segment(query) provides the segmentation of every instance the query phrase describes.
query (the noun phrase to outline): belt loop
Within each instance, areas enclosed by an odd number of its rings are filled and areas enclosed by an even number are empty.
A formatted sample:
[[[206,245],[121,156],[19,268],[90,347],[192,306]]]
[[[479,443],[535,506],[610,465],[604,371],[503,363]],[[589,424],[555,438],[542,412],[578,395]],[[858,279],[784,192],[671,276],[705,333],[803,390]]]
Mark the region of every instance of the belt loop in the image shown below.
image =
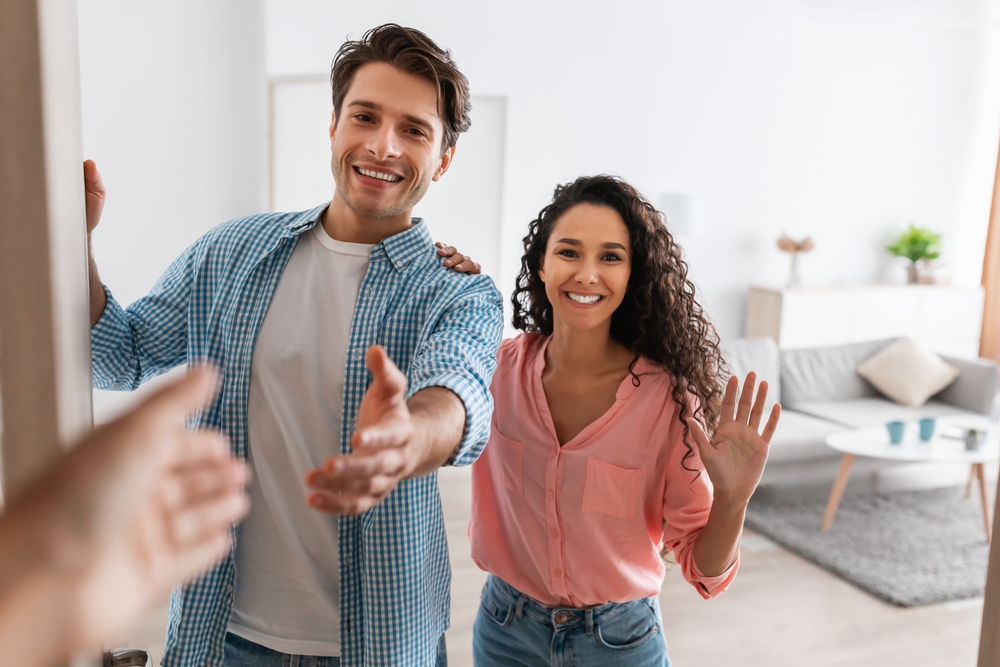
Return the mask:
[[[522,593],[519,598],[517,602],[516,609],[516,617],[519,619],[523,617],[523,609],[525,604],[528,599],[526,595]]]
[[[593,634],[594,625],[593,616],[593,609],[585,609],[584,614],[585,626],[586,634],[590,635]]]

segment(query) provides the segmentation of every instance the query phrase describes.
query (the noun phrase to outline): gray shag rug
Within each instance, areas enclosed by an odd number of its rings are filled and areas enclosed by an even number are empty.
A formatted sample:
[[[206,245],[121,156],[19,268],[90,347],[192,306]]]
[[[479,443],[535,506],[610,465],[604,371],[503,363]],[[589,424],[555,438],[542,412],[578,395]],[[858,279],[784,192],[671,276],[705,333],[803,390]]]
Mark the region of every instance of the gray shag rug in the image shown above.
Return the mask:
[[[966,499],[962,488],[938,489],[871,494],[845,494],[830,530],[821,532],[820,525],[826,500],[794,501],[753,497],[748,509],[745,525],[886,602],[905,607],[912,607],[983,595],[989,548],[986,542],[977,487],[971,498]]]

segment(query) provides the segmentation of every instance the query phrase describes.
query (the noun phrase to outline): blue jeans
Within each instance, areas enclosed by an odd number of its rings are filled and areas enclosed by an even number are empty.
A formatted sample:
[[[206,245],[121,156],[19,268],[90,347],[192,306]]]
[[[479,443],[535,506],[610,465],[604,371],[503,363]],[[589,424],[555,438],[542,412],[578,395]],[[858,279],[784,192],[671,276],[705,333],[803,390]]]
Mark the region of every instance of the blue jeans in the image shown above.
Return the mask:
[[[584,609],[547,607],[528,597],[497,577],[490,575],[482,593],[482,600],[473,631],[473,654],[476,667],[611,667],[619,665],[630,667],[670,667],[662,630],[662,620],[658,600],[655,596],[624,603],[612,603]]]
[[[232,633],[227,633],[225,641],[224,658],[223,667],[340,667],[340,657],[303,656],[284,654],[252,642]],[[436,667],[447,667],[447,655],[444,635],[442,635],[439,642]]]

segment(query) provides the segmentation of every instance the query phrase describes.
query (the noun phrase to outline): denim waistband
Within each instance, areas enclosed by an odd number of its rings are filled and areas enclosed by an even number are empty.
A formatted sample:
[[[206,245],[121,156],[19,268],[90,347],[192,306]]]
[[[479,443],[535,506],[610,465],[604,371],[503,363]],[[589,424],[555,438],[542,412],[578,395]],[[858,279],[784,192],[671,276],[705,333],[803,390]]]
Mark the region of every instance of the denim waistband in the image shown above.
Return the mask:
[[[489,593],[514,606],[514,612],[518,617],[527,616],[544,623],[550,623],[555,629],[584,626],[588,633],[592,632],[594,623],[609,620],[617,615],[628,611],[638,604],[648,605],[655,608],[655,598],[644,598],[622,603],[610,602],[600,605],[583,608],[547,606],[521,592],[499,577],[490,574],[487,583]]]

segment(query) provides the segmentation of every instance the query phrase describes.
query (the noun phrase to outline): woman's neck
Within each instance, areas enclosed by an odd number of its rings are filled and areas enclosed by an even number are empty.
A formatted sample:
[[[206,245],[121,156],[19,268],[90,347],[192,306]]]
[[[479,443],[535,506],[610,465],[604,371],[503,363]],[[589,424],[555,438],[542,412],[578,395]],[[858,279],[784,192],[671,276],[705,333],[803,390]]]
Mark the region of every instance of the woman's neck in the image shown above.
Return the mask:
[[[599,374],[626,363],[630,363],[633,356],[630,350],[614,339],[610,334],[610,322],[605,326],[587,330],[572,329],[554,321],[553,332],[545,353],[546,370],[550,373],[577,373],[582,372]]]

